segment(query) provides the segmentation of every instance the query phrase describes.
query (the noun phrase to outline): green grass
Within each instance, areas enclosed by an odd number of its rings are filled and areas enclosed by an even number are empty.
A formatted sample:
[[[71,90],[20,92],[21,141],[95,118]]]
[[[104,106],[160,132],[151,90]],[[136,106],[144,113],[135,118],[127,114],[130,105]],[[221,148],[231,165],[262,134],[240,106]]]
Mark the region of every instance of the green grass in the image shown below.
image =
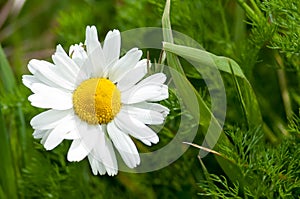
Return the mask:
[[[300,100],[300,11],[300,1],[282,0],[256,1],[233,0],[165,1],[144,0],[138,1],[129,0],[117,1],[94,0],[80,1],[26,1],[20,10],[6,2],[0,2],[1,15],[5,20],[0,25],[0,178],[0,198],[191,198],[299,198],[300,192],[300,118],[299,114]],[[84,42],[85,26],[94,24],[98,28],[99,38],[103,40],[107,31],[113,29],[124,31],[141,27],[163,27],[163,47],[165,55],[164,63],[172,68],[170,82],[178,88],[170,90],[170,98],[162,103],[171,109],[165,125],[159,134],[161,143],[150,148],[137,143],[138,148],[143,151],[156,150],[170,142],[178,130],[182,115],[196,121],[197,133],[193,143],[201,146],[206,135],[208,146],[217,142],[213,149],[217,153],[209,153],[203,158],[204,151],[196,147],[191,147],[176,161],[161,170],[140,174],[121,172],[116,177],[102,176],[93,176],[87,160],[69,163],[65,158],[71,142],[65,141],[52,151],[46,151],[40,143],[32,137],[31,118],[43,110],[31,106],[27,99],[31,92],[21,82],[21,76],[29,73],[27,67],[28,61],[33,58],[51,61],[51,56],[57,44],[61,44],[66,51],[71,44]],[[181,41],[171,30],[177,31],[192,38],[197,43]],[[149,52],[151,61],[162,59],[156,49],[142,49]],[[185,126],[180,135],[184,136],[189,133],[190,126]],[[226,117],[219,108],[224,102],[226,106]],[[185,148],[186,144],[178,144],[178,148]],[[181,102],[185,106],[185,110],[180,107]],[[211,71],[217,72],[214,77]]]

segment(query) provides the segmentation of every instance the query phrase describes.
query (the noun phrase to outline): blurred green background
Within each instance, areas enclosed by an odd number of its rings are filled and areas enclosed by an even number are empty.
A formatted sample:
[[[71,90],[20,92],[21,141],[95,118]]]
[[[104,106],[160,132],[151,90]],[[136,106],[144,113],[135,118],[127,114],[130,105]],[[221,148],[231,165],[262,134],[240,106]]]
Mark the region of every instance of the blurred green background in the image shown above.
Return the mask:
[[[148,173],[134,174],[121,172],[115,177],[92,175],[87,160],[76,163],[67,162],[66,157],[70,142],[65,141],[53,151],[46,151],[38,140],[33,140],[30,119],[43,110],[31,107],[27,99],[31,92],[21,84],[21,76],[28,73],[27,64],[30,59],[42,59],[50,61],[56,45],[61,44],[66,51],[71,44],[84,42],[86,25],[93,25],[97,27],[100,40],[103,40],[107,32],[112,29],[123,31],[141,27],[162,27],[162,18],[166,2],[162,0],[72,0],[54,0],[50,1],[28,0],[1,0],[0,8],[0,96],[0,198],[161,198],[299,198],[300,188],[299,106],[300,102],[299,72],[300,60],[300,2],[291,0],[248,1],[238,0],[172,0],[170,18],[172,29],[184,33],[197,41],[207,51],[219,56],[224,56],[235,60],[244,73],[246,78],[241,78],[231,73],[222,72],[227,96],[227,115],[222,138],[215,149],[222,156],[210,154],[201,160],[197,157],[199,149],[191,146],[182,157],[164,169]],[[155,150],[169,142],[175,134],[181,113],[177,98],[171,94],[169,99],[163,102],[171,111],[165,127],[160,133],[160,143],[150,149],[137,142],[137,146],[140,151]],[[208,91],[202,78],[187,62],[180,58],[181,65],[188,79],[194,87],[200,97],[209,107],[210,101]],[[205,127],[200,125],[199,131],[194,143],[201,145]],[[151,60],[158,59],[158,54],[150,50]]]

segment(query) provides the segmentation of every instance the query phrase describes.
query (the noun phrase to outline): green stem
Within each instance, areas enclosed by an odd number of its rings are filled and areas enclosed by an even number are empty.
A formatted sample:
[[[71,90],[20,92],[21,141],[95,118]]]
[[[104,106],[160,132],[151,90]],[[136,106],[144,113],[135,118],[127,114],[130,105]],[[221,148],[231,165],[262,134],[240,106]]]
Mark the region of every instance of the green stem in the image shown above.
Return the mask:
[[[261,11],[257,5],[255,1],[256,0],[250,0],[250,4],[251,3],[253,8],[258,15],[259,16],[263,16],[263,15]]]
[[[251,8],[244,0],[237,0],[237,1],[239,4],[244,10],[247,14],[249,18],[250,18],[254,21],[258,23],[259,23],[260,19],[259,17]]]
[[[237,79],[231,64],[229,60],[228,63],[230,67],[232,75],[233,80],[236,90],[238,94],[238,98],[240,102],[242,110],[245,120],[247,124],[247,128],[249,129],[250,124],[248,116],[247,111],[246,105],[243,99],[241,89],[240,87]]]
[[[286,76],[284,69],[283,70],[284,66],[282,59],[278,53],[275,53],[275,58],[277,62],[280,67],[281,68],[277,70],[277,74],[279,83],[279,85],[281,92],[282,99],[286,115],[287,119],[291,119],[293,115],[292,107],[291,102],[290,96],[289,95],[287,83]]]
[[[226,41],[230,41],[230,36],[228,28],[227,22],[224,11],[223,7],[221,3],[222,0],[219,0],[219,4],[220,12],[222,20],[223,26],[224,26],[224,30]]]
[[[25,161],[27,156],[26,153],[27,146],[26,135],[26,126],[24,114],[22,108],[22,104],[19,102],[17,105],[17,121],[19,121],[19,136],[19,142],[21,146],[21,153],[23,154],[21,158],[22,158],[21,165],[21,167],[25,166]]]
[[[263,130],[265,134],[267,139],[273,144],[276,145],[274,144],[278,144],[279,140],[277,138],[273,133],[272,131],[266,123],[263,123]]]

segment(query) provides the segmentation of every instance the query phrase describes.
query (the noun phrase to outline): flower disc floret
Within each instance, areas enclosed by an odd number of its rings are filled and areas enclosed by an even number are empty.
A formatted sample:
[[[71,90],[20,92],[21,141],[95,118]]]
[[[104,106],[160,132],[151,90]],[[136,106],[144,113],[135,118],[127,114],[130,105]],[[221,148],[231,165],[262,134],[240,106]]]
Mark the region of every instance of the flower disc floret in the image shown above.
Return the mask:
[[[120,92],[116,86],[109,80],[105,78],[91,78],[81,83],[73,93],[73,104],[75,113],[84,121],[90,124],[106,124],[113,120],[113,119],[120,110],[121,106],[121,96]]]

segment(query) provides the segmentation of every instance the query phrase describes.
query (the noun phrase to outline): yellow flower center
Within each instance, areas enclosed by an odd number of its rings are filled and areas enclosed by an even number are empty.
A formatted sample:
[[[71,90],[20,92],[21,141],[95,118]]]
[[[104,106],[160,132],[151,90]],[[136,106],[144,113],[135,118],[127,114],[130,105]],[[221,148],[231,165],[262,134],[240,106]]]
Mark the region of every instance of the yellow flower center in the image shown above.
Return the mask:
[[[73,93],[73,106],[76,114],[84,121],[90,124],[106,124],[113,120],[113,119],[120,110],[121,106],[121,96],[120,92],[113,82],[107,79],[103,78],[91,78],[81,83]]]

